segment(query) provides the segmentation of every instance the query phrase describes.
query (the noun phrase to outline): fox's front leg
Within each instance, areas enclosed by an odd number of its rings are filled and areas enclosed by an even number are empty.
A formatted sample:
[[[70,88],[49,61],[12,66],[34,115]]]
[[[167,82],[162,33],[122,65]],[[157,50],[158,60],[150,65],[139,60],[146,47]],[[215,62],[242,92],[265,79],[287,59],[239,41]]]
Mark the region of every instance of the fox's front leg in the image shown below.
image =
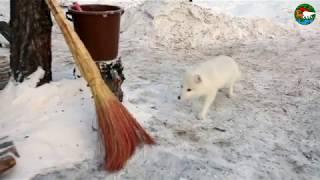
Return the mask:
[[[200,113],[199,113],[197,118],[200,119],[205,119],[208,111],[211,105],[215,99],[217,91],[218,90],[214,90],[214,92],[212,94],[208,95],[205,97],[203,107]]]

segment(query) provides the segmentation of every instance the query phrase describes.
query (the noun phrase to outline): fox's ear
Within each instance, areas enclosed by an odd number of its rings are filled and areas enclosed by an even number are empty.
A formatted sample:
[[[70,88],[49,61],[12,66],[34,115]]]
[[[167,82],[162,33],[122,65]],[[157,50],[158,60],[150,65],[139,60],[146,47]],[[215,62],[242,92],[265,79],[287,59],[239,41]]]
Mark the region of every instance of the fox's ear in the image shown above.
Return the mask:
[[[202,82],[202,79],[200,75],[198,74],[197,73],[194,77],[195,84],[196,82],[197,84]]]

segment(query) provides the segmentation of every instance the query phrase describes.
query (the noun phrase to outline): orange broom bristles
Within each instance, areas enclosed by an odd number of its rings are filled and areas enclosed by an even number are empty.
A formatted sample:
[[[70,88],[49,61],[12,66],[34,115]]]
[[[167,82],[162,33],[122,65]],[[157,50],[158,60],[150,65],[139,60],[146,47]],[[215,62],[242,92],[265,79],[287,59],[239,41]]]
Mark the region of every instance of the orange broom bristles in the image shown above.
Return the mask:
[[[121,104],[117,99],[112,99],[105,104],[98,106],[100,109],[97,108],[97,111],[99,119],[110,119],[107,121],[99,121],[99,125],[104,136],[105,137],[111,136],[113,139],[104,141],[105,148],[107,152],[105,162],[106,162],[105,167],[108,171],[113,171],[121,169],[126,161],[131,157],[135,150],[136,146],[144,143],[149,144],[155,144],[154,140],[149,136],[137,122],[128,112]],[[110,117],[104,117],[108,115]],[[122,122],[118,122],[122,120]]]
[[[115,171],[120,170],[124,166],[126,161],[131,157],[135,150],[136,146],[143,144],[154,144],[155,142],[143,129],[138,123],[135,119],[125,108],[119,101],[115,96],[110,96],[110,93],[104,93],[109,91],[105,90],[99,94],[96,101],[96,108],[99,121],[99,126],[103,135],[104,141],[104,145],[106,152],[105,163],[105,168],[110,171]],[[106,100],[103,99],[110,99]]]
[[[144,144],[155,144],[155,142],[139,124],[135,119],[119,101],[105,84],[97,67],[85,46],[65,18],[63,10],[59,6],[56,0],[46,0],[47,3],[53,15],[63,34],[83,77],[87,80],[91,89],[95,102],[98,119],[99,129],[102,134],[102,138],[105,149],[105,169],[111,171],[116,171],[121,169],[133,154],[137,146]]]

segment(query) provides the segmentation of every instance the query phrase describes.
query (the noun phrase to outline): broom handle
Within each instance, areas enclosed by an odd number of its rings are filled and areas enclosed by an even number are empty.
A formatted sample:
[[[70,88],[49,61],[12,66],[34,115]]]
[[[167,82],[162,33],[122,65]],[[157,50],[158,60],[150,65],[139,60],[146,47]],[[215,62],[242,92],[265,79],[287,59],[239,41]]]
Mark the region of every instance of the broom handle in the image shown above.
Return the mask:
[[[68,44],[72,54],[74,57],[75,61],[79,68],[81,73],[87,81],[91,87],[92,84],[96,82],[96,80],[102,80],[103,82],[100,72],[90,54],[83,43],[73,29],[69,22],[65,18],[63,9],[59,7],[57,0],[45,0],[48,5],[52,13],[64,36],[67,43]],[[91,67],[89,68],[84,68],[86,67]]]

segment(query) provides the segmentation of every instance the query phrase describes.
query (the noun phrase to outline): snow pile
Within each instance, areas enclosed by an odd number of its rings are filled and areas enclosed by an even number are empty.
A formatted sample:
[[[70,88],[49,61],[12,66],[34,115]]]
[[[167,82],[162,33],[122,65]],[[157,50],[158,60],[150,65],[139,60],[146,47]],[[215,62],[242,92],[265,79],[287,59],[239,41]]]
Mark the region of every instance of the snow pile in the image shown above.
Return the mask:
[[[65,79],[58,82],[54,82],[35,88],[36,84],[43,75],[44,71],[40,69],[29,77],[31,78],[16,86],[14,82],[10,82],[6,88],[0,92],[0,125],[0,137],[8,135],[13,140],[16,145],[21,157],[17,159],[17,164],[12,173],[8,173],[7,179],[29,179],[41,169],[65,166],[80,162],[86,159],[91,159],[96,155],[97,145],[96,132],[92,131],[91,125],[95,126],[95,111],[90,91],[86,87],[85,82],[80,79],[76,80],[71,80]]]
[[[211,45],[224,43],[228,41],[239,41],[263,39],[282,37],[292,35],[297,35],[297,32],[279,25],[269,20],[261,18],[249,19],[238,17],[233,17],[222,13],[218,13],[210,9],[206,8],[186,2],[145,1],[141,6],[131,8],[127,10],[124,18],[123,31],[129,31],[124,33],[125,38],[127,33],[128,33],[131,38],[133,35],[140,39],[142,39],[147,36],[152,38],[147,41],[152,41],[159,45],[174,49],[206,48]]]

